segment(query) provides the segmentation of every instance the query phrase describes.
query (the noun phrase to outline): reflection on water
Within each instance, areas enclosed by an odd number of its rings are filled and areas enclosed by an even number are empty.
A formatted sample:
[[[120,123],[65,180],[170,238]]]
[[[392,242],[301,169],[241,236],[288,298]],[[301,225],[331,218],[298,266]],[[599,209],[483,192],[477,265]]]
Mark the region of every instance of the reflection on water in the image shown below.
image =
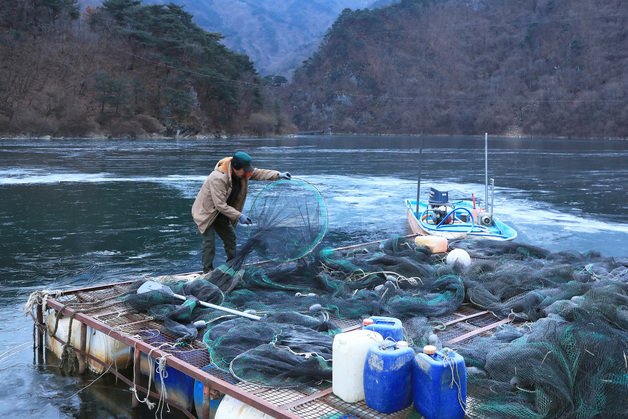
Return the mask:
[[[107,394],[101,382],[75,395],[87,382],[61,376],[53,364],[45,367],[33,367],[29,343],[32,338],[32,322],[23,316],[22,306],[33,290],[83,286],[200,269],[200,236],[190,216],[191,205],[201,184],[219,159],[241,149],[252,155],[256,167],[287,171],[317,186],[328,205],[329,229],[323,244],[338,247],[407,233],[403,199],[416,197],[419,170],[424,194],[431,185],[441,190],[458,190],[484,200],[484,138],[442,137],[331,137],[189,141],[0,140],[0,320],[0,353],[11,352],[0,358],[0,375],[5,385],[0,388],[0,413],[28,412],[28,416],[55,417],[128,417],[154,414],[130,409],[130,392],[120,385]],[[628,256],[628,142],[615,141],[542,140],[489,138],[489,176],[496,179],[495,213],[518,230],[518,240],[554,250],[598,251],[607,256]],[[254,196],[266,183],[251,182],[250,196]],[[247,235],[238,227],[240,245]],[[225,260],[220,248],[216,260]]]

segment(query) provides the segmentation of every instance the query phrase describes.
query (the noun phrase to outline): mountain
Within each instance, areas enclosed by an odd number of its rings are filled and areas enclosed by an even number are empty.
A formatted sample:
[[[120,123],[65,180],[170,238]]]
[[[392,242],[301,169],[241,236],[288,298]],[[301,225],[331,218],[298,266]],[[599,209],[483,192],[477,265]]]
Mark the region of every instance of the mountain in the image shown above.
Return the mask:
[[[278,106],[268,92],[267,82],[261,79],[248,57],[230,50],[223,45],[219,34],[206,32],[192,21],[192,16],[181,7],[171,3],[167,5],[144,5],[138,0],[106,0],[101,7],[86,7],[81,15],[76,0],[7,0],[0,10],[0,135],[104,136],[125,137],[152,135],[205,135],[282,133],[285,128]]]
[[[230,49],[248,55],[254,63],[257,70],[263,75],[278,74],[290,77],[292,71],[314,52],[323,36],[344,8],[358,9],[369,6],[375,0],[174,0],[174,3],[184,6],[186,11],[193,15],[196,23],[207,31],[220,33],[225,36],[223,43]],[[144,4],[169,3],[171,0],[146,0]]]
[[[404,0],[399,3],[373,10],[343,11],[326,36],[317,52],[296,71],[291,84],[282,90],[282,102],[292,113],[293,121],[301,131],[318,131],[379,133],[478,134],[585,137],[628,137],[628,2],[624,0],[530,0],[506,2],[502,0]]]

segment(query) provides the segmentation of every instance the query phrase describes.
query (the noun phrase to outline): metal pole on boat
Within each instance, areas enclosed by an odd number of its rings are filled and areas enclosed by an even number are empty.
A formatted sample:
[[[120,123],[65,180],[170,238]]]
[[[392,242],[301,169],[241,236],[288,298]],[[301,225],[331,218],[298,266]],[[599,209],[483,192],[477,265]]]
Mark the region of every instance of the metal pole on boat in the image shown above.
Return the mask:
[[[416,207],[416,218],[419,219],[419,211],[420,189],[421,185],[422,167],[422,154],[423,142],[422,133],[420,133],[419,136],[421,139],[419,155],[419,166],[418,179],[417,186]]]
[[[488,148],[487,137],[487,133],[485,133],[485,207],[484,211],[487,212],[488,210],[488,204],[489,200],[488,191]]]
[[[490,209],[491,207],[490,214],[491,220],[493,220],[494,199],[494,178],[492,178],[490,179],[491,187],[491,202]]]

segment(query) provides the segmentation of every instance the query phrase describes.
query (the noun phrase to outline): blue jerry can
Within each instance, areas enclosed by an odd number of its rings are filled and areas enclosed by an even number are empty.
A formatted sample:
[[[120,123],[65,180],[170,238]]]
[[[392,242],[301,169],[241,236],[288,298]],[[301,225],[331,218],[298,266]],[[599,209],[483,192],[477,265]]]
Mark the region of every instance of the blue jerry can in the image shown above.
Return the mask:
[[[464,360],[462,356],[447,348],[437,352],[434,346],[429,345],[424,348],[424,352],[416,355],[413,364],[413,393],[415,409],[426,419],[463,419],[465,415],[466,403],[466,370]]]
[[[392,413],[406,408],[412,404],[412,371],[414,356],[414,352],[404,341],[396,342],[386,341],[382,344],[377,344],[370,347],[367,354],[364,371],[364,393],[367,406],[382,413]]]
[[[403,340],[403,329],[401,321],[398,319],[390,317],[377,316],[373,316],[363,320],[363,330],[371,330],[380,333],[385,341],[388,338],[396,342]]]

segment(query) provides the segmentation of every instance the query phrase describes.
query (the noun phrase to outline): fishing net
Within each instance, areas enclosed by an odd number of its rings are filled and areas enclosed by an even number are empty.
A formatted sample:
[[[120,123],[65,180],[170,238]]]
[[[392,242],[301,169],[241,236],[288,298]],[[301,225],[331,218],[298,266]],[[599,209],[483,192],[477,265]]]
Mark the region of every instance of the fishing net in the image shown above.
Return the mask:
[[[188,327],[194,320],[203,319],[208,326],[199,331],[215,365],[245,381],[265,386],[286,387],[316,384],[329,379],[331,344],[342,323],[351,319],[355,325],[368,315],[398,317],[404,324],[404,337],[417,351],[427,344],[451,347],[465,357],[468,373],[468,394],[473,400],[467,416],[501,418],[626,417],[628,394],[628,259],[604,257],[597,253],[555,252],[524,244],[487,241],[456,241],[450,247],[465,249],[470,255],[473,263],[468,267],[448,265],[443,257],[415,245],[412,239],[396,237],[379,243],[334,249],[317,249],[298,259],[241,266],[237,283],[227,292],[220,291],[216,285],[207,280],[187,289],[182,284],[172,283],[173,290],[203,292],[217,303],[261,316],[261,322],[199,307],[192,298],[186,308],[176,312],[169,305],[181,308],[182,302],[164,301],[166,309],[178,314],[167,314],[151,306],[151,312]],[[492,312],[498,319],[507,319],[512,322],[472,339],[450,344],[440,338],[448,332],[442,318],[458,310],[463,305]]]
[[[248,213],[254,223],[248,227],[248,239],[238,251],[237,256],[209,273],[206,279],[216,285],[224,292],[228,292],[235,288],[243,274],[241,269],[249,255],[254,251],[263,262],[284,262],[296,260],[310,254],[322,240],[326,233],[328,224],[327,207],[319,191],[311,184],[303,180],[293,178],[292,180],[281,180],[271,183],[258,193]],[[261,274],[256,280],[263,282],[269,280]]]
[[[252,204],[249,213],[253,223],[249,230],[249,241],[254,241],[253,249],[262,260],[285,261],[299,259],[312,251],[322,240],[327,230],[328,222],[327,209],[323,198],[315,186],[303,180],[297,178],[290,180],[281,180],[268,184],[256,197]]]
[[[292,387],[331,379],[331,354],[333,339],[330,335],[299,324],[286,323],[290,318],[284,318],[279,323],[271,316],[267,316],[262,323],[246,319],[235,319],[209,327],[204,337],[214,364],[218,368],[230,372],[237,378],[260,385],[278,387]],[[293,317],[292,320],[303,320]]]
[[[477,402],[473,417],[514,418],[556,418],[627,417],[628,381],[628,259],[602,258],[598,253],[554,252],[514,243],[463,242],[456,245],[468,250],[476,262],[463,274],[469,301],[478,307],[490,309],[498,315],[524,321],[518,326],[509,326],[490,337],[480,338],[457,348],[469,367],[468,392]]]

